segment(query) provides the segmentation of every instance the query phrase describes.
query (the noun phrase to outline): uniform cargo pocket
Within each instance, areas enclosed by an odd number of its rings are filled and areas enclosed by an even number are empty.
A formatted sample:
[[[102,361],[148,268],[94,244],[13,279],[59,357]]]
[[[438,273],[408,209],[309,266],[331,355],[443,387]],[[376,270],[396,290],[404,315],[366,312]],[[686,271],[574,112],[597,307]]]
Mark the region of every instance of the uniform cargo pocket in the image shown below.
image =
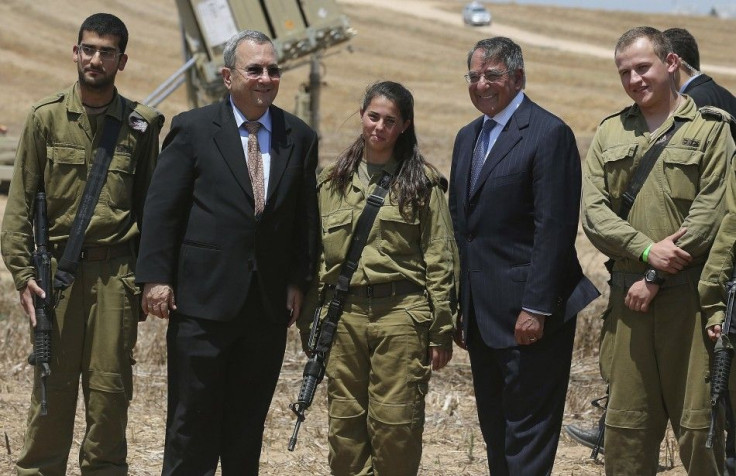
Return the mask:
[[[380,231],[380,248],[382,253],[391,256],[400,256],[416,254],[419,255],[421,252],[419,245],[420,237],[420,232],[419,219],[415,216],[408,221],[401,215],[397,206],[387,206],[381,208],[378,215]]]
[[[369,405],[368,416],[377,421],[387,425],[406,425],[412,422],[413,410],[413,403],[397,404],[380,403],[373,401]]]
[[[333,399],[329,404],[328,413],[330,418],[344,419],[360,417],[365,414],[365,411],[356,400],[338,399]]]
[[[700,176],[699,165],[703,156],[702,152],[690,149],[681,149],[669,148],[663,151],[662,158],[668,191],[667,195],[679,200],[693,201],[698,193]]]

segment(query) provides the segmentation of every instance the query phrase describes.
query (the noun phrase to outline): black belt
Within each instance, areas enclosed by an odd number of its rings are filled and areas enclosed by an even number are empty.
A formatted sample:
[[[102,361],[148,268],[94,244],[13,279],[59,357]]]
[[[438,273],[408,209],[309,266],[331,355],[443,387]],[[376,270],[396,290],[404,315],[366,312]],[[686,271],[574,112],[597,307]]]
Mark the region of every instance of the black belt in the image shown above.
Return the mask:
[[[348,291],[349,296],[354,296],[368,298],[384,298],[394,296],[399,296],[416,293],[420,293],[424,291],[424,287],[408,280],[396,281],[371,285],[357,286],[351,286]]]
[[[85,261],[89,262],[94,261],[107,261],[116,258],[126,256],[132,256],[131,248],[129,243],[109,246],[93,246],[83,248],[80,253],[80,261]],[[60,244],[52,245],[52,247],[54,254],[58,259],[63,253],[64,247]]]

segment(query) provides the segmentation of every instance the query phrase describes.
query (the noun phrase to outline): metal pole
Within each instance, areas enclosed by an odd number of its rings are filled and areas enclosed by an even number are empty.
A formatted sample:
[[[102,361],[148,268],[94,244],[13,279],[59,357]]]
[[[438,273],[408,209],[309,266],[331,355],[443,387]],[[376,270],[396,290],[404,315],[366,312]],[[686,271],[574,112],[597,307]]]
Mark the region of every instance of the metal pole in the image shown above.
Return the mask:
[[[310,105],[310,126],[316,131],[318,136],[320,136],[319,124],[320,118],[319,106],[320,102],[321,77],[320,60],[320,53],[316,53],[311,56],[309,83]]]

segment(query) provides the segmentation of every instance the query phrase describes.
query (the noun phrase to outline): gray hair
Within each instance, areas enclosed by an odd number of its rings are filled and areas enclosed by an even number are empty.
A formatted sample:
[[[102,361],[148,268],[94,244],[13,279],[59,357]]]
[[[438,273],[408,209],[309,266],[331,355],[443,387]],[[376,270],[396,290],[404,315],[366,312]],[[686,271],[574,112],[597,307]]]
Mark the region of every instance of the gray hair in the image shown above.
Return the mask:
[[[230,38],[227,42],[223,52],[224,66],[231,69],[235,67],[236,56],[235,55],[237,47],[244,41],[249,41],[255,44],[269,44],[273,46],[272,40],[262,32],[254,30],[243,30]]]
[[[467,58],[467,66],[469,70],[473,54],[478,50],[483,50],[483,62],[493,59],[503,62],[509,71],[521,70],[523,74],[522,87],[525,87],[526,78],[524,70],[524,62],[521,47],[509,38],[499,36],[478,41],[468,53]]]

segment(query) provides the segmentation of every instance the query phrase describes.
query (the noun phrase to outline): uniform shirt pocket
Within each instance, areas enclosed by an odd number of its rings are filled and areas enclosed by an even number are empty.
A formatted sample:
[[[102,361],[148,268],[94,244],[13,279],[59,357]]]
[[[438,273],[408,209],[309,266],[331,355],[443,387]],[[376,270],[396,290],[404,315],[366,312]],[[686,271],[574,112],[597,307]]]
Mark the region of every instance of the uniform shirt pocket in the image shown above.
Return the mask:
[[[611,147],[602,152],[602,157],[604,170],[607,183],[607,189],[612,200],[617,200],[622,196],[631,177],[633,160],[637,149],[637,144],[625,144]]]
[[[395,256],[417,255],[421,253],[419,245],[420,241],[420,231],[419,220],[417,216],[411,216],[410,220],[405,219],[400,213],[398,206],[384,206],[379,212],[380,249],[383,254]]]
[[[699,166],[703,156],[702,152],[697,150],[676,148],[671,147],[664,150],[661,158],[663,162],[664,173],[666,180],[666,194],[674,199],[692,202],[698,194],[700,173]]]
[[[106,202],[112,209],[130,210],[132,206],[132,201],[135,167],[135,162],[129,152],[120,151],[116,151],[110,163],[105,184],[101,193],[101,201]]]
[[[322,241],[326,267],[329,269],[343,261],[346,255],[352,233],[353,209],[341,209],[321,216],[322,226]]]
[[[67,215],[73,216],[75,212],[72,208],[78,197],[82,195],[87,176],[86,157],[86,150],[72,144],[57,143],[47,147],[47,156],[48,160],[45,187],[47,199],[49,217],[57,217],[62,220]]]

